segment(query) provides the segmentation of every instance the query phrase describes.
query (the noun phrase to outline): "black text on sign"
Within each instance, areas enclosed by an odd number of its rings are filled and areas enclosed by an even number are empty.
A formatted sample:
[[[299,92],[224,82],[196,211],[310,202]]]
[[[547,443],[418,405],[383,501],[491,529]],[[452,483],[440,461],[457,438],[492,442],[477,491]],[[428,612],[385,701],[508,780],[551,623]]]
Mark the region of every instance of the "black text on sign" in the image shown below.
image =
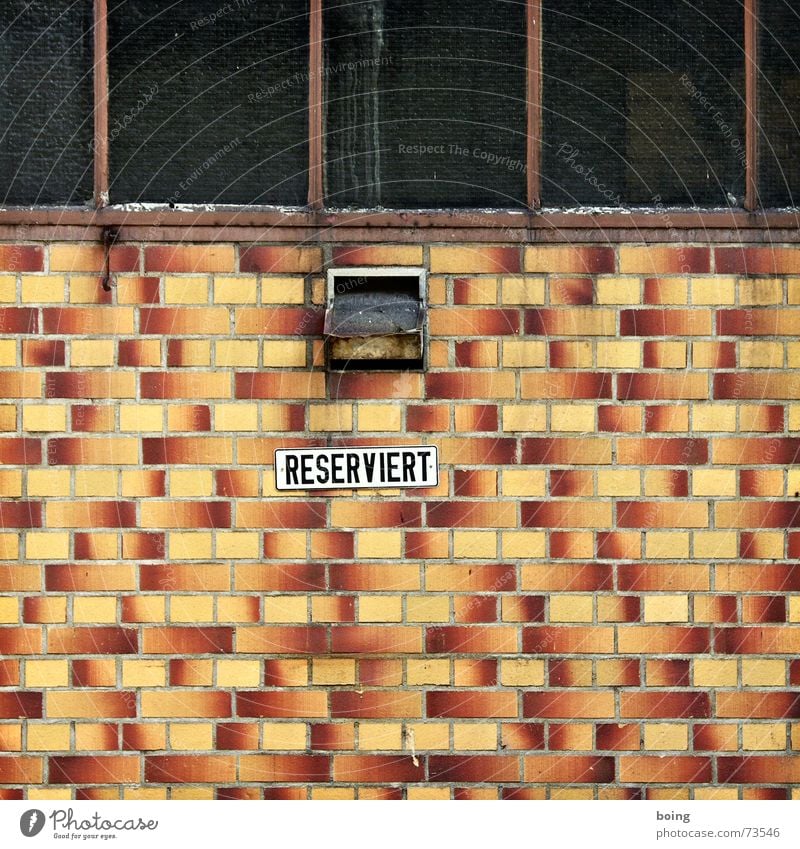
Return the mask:
[[[431,487],[438,485],[438,452],[436,446],[396,447],[332,448],[310,449],[278,449],[275,453],[276,489],[281,490],[294,490],[374,488]]]

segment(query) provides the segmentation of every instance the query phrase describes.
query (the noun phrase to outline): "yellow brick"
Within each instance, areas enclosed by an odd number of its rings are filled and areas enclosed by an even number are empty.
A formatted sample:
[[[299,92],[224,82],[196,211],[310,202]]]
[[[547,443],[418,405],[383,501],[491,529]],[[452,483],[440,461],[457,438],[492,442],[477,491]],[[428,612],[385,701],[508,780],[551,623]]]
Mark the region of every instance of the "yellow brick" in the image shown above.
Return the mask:
[[[692,473],[692,495],[697,496],[736,496],[736,470],[718,469],[694,469]]]
[[[258,560],[261,550],[259,533],[255,532],[224,532],[218,531],[216,537],[216,557],[224,559],[243,559]]]
[[[641,491],[640,471],[636,470],[598,470],[598,496],[639,496]]]
[[[63,687],[69,685],[70,678],[69,661],[65,660],[26,660],[25,665],[25,686],[29,688],[36,687]]]
[[[639,278],[633,277],[597,277],[596,288],[596,304],[637,304],[641,302],[641,284]]]
[[[62,405],[26,405],[22,407],[23,419],[23,431],[66,431],[67,411],[66,406]]]
[[[174,801],[186,801],[190,800],[199,801],[209,801],[213,800],[215,795],[213,788],[193,787],[188,787],[172,786],[170,798]]]
[[[263,364],[265,368],[286,367],[305,367],[307,359],[306,343],[302,341],[263,341]]]
[[[26,559],[33,560],[60,559],[69,559],[69,532],[37,532],[27,531],[26,536],[26,541],[25,545]]]
[[[445,722],[426,722],[424,723],[410,723],[406,725],[407,735],[405,750],[409,752],[413,750],[419,753],[428,750],[450,749],[449,736],[449,724]]]
[[[170,622],[213,622],[213,598],[209,596],[194,596],[172,595],[170,602]]]
[[[545,557],[546,533],[541,531],[510,531],[502,533],[502,552],[504,558],[541,558]]]
[[[219,431],[258,431],[258,404],[216,404],[214,408],[214,430]]]
[[[27,750],[32,751],[62,751],[71,749],[70,738],[70,724],[64,724],[53,725],[49,724],[41,725],[30,722],[28,726],[27,737]]]
[[[786,664],[784,660],[774,659],[751,659],[743,658],[742,663],[742,683],[746,686],[786,686]]]
[[[496,750],[498,744],[496,724],[472,723],[457,723],[453,726],[454,736],[454,750],[459,751],[482,750]]]
[[[502,490],[504,496],[544,496],[546,491],[546,473],[542,470],[518,470],[504,469],[502,473]]]
[[[789,368],[797,368],[800,364],[800,343],[794,342],[788,342],[786,346],[787,348],[787,364]]]
[[[259,687],[262,683],[262,666],[260,661],[254,660],[232,660],[222,659],[217,661],[217,687]]]
[[[451,797],[449,788],[442,788],[427,786],[409,786],[407,790],[407,801],[449,801]],[[439,747],[443,749],[448,747]]]
[[[264,622],[306,622],[308,618],[307,605],[307,596],[285,596],[268,596],[264,598]]]
[[[398,622],[402,620],[402,599],[398,596],[361,596],[358,603],[359,609],[359,622]]]
[[[117,598],[105,596],[76,596],[73,601],[73,622],[78,623],[112,623],[117,621]]]
[[[305,281],[303,277],[274,277],[264,276],[262,280],[262,303],[267,304],[271,303],[300,304],[305,303]]]
[[[782,368],[784,364],[784,351],[782,342],[764,341],[739,341],[738,363],[740,368]]]
[[[648,751],[687,750],[689,745],[688,734],[688,725],[677,723],[645,723],[643,727],[644,733],[644,749]]]
[[[800,622],[800,596],[790,596],[789,601],[787,617],[787,621],[792,622]]]
[[[52,787],[36,788],[31,788],[27,789],[26,799],[33,801],[68,801],[72,799],[72,788],[69,787],[62,789]]]
[[[692,682],[694,687],[731,687],[737,685],[737,660],[723,660],[694,658],[693,663],[693,673]]]
[[[503,367],[510,368],[545,367],[547,360],[547,343],[542,340],[522,340],[507,338],[503,341]]]
[[[215,363],[217,367],[257,367],[259,363],[259,345],[257,340],[220,340],[215,343]]]
[[[397,751],[403,749],[403,740],[402,727],[401,723],[365,722],[361,721],[359,725],[359,739],[358,746],[360,750],[393,750]]]
[[[17,365],[17,340],[8,339],[0,341],[0,366],[7,367],[13,367]]]
[[[544,661],[536,659],[501,659],[501,667],[500,682],[503,686],[514,687],[544,686],[545,668]]]
[[[583,622],[592,621],[593,615],[593,599],[591,595],[551,595],[550,600],[550,622]]]
[[[783,300],[783,282],[779,279],[757,278],[745,278],[740,281],[739,290],[739,302],[741,306],[751,306],[781,304]]]
[[[732,432],[736,430],[736,407],[732,406],[694,405],[692,411],[692,425],[694,430],[701,431],[709,431]]]
[[[183,374],[183,382],[190,387],[193,395],[199,394],[199,397],[206,397],[200,393],[206,389],[217,397],[229,397],[230,376],[226,374],[206,374],[201,377],[191,372]],[[207,366],[211,364],[211,340],[203,340],[189,339],[180,341],[180,350],[181,366]]]
[[[70,344],[70,366],[75,367],[113,366],[115,356],[115,340],[107,340],[72,340]]]
[[[515,432],[521,431],[542,432],[547,430],[546,418],[547,412],[545,405],[503,405],[503,430]]]
[[[494,559],[497,555],[497,534],[493,531],[453,531],[453,556],[457,558],[487,558]]]
[[[0,596],[0,623],[5,624],[16,624],[20,622],[20,607],[18,597],[6,597]]]
[[[789,430],[800,430],[800,405],[794,404],[789,406],[789,420],[788,422]]]
[[[311,405],[309,411],[309,431],[351,431],[353,426],[352,413],[352,406],[344,404],[334,404],[330,405]]]
[[[641,364],[641,343],[637,341],[597,341],[597,367],[601,369],[606,368],[639,368]]]
[[[536,305],[545,304],[545,282],[544,277],[526,277],[522,278],[504,277],[501,282],[502,303],[507,304]]]
[[[75,496],[80,497],[114,497],[117,492],[117,472],[110,470],[100,470],[96,469],[86,470],[77,469],[75,473]]]
[[[402,412],[400,406],[383,404],[379,405],[357,405],[358,431],[375,432],[399,432],[402,427]]]
[[[12,303],[16,301],[16,275],[12,274],[7,274],[3,275],[0,275],[0,302],[7,303]]]
[[[262,724],[263,738],[263,749],[280,751],[287,750],[302,750],[306,749],[307,728],[305,723],[291,722],[266,722]]]
[[[173,750],[190,751],[213,749],[213,725],[209,723],[169,723],[170,746]]]
[[[688,605],[688,595],[661,595],[657,596],[644,596],[644,622],[679,622],[688,621],[689,616]]]
[[[19,536],[15,533],[0,533],[0,560],[15,560],[19,559]]]
[[[257,303],[258,290],[257,279],[253,274],[252,276],[227,277],[218,276],[214,280],[214,303],[243,304],[253,304]]]
[[[68,496],[70,492],[70,473],[68,469],[47,470],[29,469],[27,473],[27,496]]]
[[[450,617],[450,605],[448,596],[440,595],[426,595],[422,596],[408,596],[406,600],[406,622],[448,622]]]
[[[166,621],[166,597],[162,595],[158,596],[144,595],[137,598],[137,613],[138,621],[162,623]]]
[[[165,303],[172,304],[208,304],[208,277],[186,277],[166,276],[165,281]]]
[[[178,560],[209,560],[212,555],[212,534],[205,532],[168,532],[169,559]]]
[[[211,496],[213,489],[213,473],[209,470],[185,470],[171,469],[169,475],[169,491],[171,496],[180,497],[194,497]]]
[[[680,305],[688,303],[688,280],[683,278],[658,277],[658,291],[659,303],[667,305]]]
[[[400,558],[402,549],[402,531],[359,531],[357,534],[359,558]]]
[[[120,430],[136,432],[161,432],[163,428],[163,407],[159,405],[121,405],[120,410]]]
[[[737,788],[730,788],[714,787],[710,788],[700,787],[696,787],[693,792],[693,798],[698,801],[707,800],[738,800],[739,797]]]
[[[64,303],[66,299],[66,284],[64,276],[21,275],[21,303]]]
[[[124,687],[161,687],[167,685],[167,660],[122,660],[122,683]]]
[[[448,659],[409,659],[407,663],[406,676],[408,686],[419,685],[445,685],[450,683],[450,663]],[[446,743],[445,748],[450,746]]]
[[[356,665],[353,659],[333,659],[313,658],[312,663],[312,682],[316,685],[343,685],[356,683]]]
[[[660,368],[685,368],[687,364],[687,344],[684,342],[670,341],[661,341],[657,343],[658,345],[658,359]]]
[[[696,305],[730,305],[735,303],[735,297],[736,285],[733,277],[714,277],[712,278],[692,278],[691,283],[691,291],[692,303]]]
[[[688,532],[663,532],[651,531],[646,533],[646,547],[647,557],[656,559],[689,558],[689,542],[690,536]]]
[[[787,744],[786,723],[755,723],[742,725],[742,733],[743,749],[748,750],[760,750],[781,751],[785,749]]]
[[[121,473],[121,494],[125,497],[150,496],[150,476],[148,472],[140,470],[123,470]]]
[[[8,498],[21,496],[22,492],[22,472],[18,470],[0,470],[0,497],[4,497]]]
[[[595,409],[594,405],[576,404],[570,405],[553,405],[551,409],[551,430],[555,431],[588,432],[596,431],[595,418]]]
[[[736,558],[738,554],[738,542],[736,532],[724,531],[695,531],[693,535],[693,553],[695,558],[701,559]]]

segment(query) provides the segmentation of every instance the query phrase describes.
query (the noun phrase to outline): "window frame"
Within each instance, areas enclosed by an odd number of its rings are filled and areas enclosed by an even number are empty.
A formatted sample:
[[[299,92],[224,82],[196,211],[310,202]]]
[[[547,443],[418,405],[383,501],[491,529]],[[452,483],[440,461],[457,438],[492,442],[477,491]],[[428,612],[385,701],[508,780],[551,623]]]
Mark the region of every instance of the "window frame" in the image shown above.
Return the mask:
[[[351,211],[325,207],[323,189],[323,44],[323,0],[310,0],[308,131],[309,135],[308,200],[306,208],[288,211],[267,207],[221,205],[209,212],[206,206],[196,212],[165,207],[136,212],[109,202],[109,127],[108,0],[93,0],[94,100],[94,208],[58,207],[10,208],[0,211],[0,238],[18,238],[20,227],[27,239],[52,234],[59,238],[95,238],[107,227],[124,228],[119,236],[153,241],[183,239],[205,240],[312,241],[418,241],[428,233],[433,241],[581,242],[636,241],[773,241],[800,242],[800,212],[760,210],[757,204],[758,190],[758,0],[743,0],[744,23],[746,191],[744,207],[721,211],[668,208],[647,211],[635,209],[597,213],[564,212],[542,208],[540,167],[542,158],[542,0],[525,0],[527,51],[526,89],[527,119],[526,131],[527,211],[443,209],[439,210]]]

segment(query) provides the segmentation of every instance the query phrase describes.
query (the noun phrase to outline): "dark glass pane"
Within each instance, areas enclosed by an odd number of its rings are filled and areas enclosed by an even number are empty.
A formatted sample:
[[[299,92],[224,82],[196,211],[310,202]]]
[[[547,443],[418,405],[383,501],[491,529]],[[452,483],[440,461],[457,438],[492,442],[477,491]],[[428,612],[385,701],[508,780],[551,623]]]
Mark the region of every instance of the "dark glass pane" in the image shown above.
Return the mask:
[[[759,142],[759,184],[761,204],[766,207],[800,206],[800,60],[797,55],[797,48],[800,43],[800,9],[793,0],[760,0],[759,7],[760,34],[759,39],[759,62],[761,72],[758,81],[760,135]]]
[[[745,148],[743,85],[743,9],[739,0],[643,0],[634,3],[618,0],[544,0],[543,23],[543,201],[550,206],[681,205],[724,206],[742,204],[744,194]]]
[[[513,207],[526,204],[525,154],[526,148],[525,3],[521,0],[368,0],[346,4],[328,3],[325,10],[326,170],[328,204],[340,206],[433,207]]]
[[[305,205],[307,198],[308,143],[308,3],[271,0],[183,0],[167,3],[156,0],[110,0],[110,149],[112,201]]]
[[[92,3],[67,0],[1,0],[0,5],[0,55],[3,67],[0,77],[0,196],[4,204],[83,204],[91,201],[93,192],[93,158]]]

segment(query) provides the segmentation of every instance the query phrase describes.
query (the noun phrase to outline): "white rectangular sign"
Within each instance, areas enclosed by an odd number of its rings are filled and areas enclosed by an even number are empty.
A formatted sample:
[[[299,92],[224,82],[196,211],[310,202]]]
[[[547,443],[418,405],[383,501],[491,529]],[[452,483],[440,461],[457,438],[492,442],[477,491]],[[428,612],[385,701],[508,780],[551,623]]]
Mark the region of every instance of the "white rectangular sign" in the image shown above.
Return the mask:
[[[395,447],[379,447],[291,449],[276,449],[275,454],[275,467],[276,489],[284,490],[434,487],[438,485],[438,451],[436,446],[399,446]]]

